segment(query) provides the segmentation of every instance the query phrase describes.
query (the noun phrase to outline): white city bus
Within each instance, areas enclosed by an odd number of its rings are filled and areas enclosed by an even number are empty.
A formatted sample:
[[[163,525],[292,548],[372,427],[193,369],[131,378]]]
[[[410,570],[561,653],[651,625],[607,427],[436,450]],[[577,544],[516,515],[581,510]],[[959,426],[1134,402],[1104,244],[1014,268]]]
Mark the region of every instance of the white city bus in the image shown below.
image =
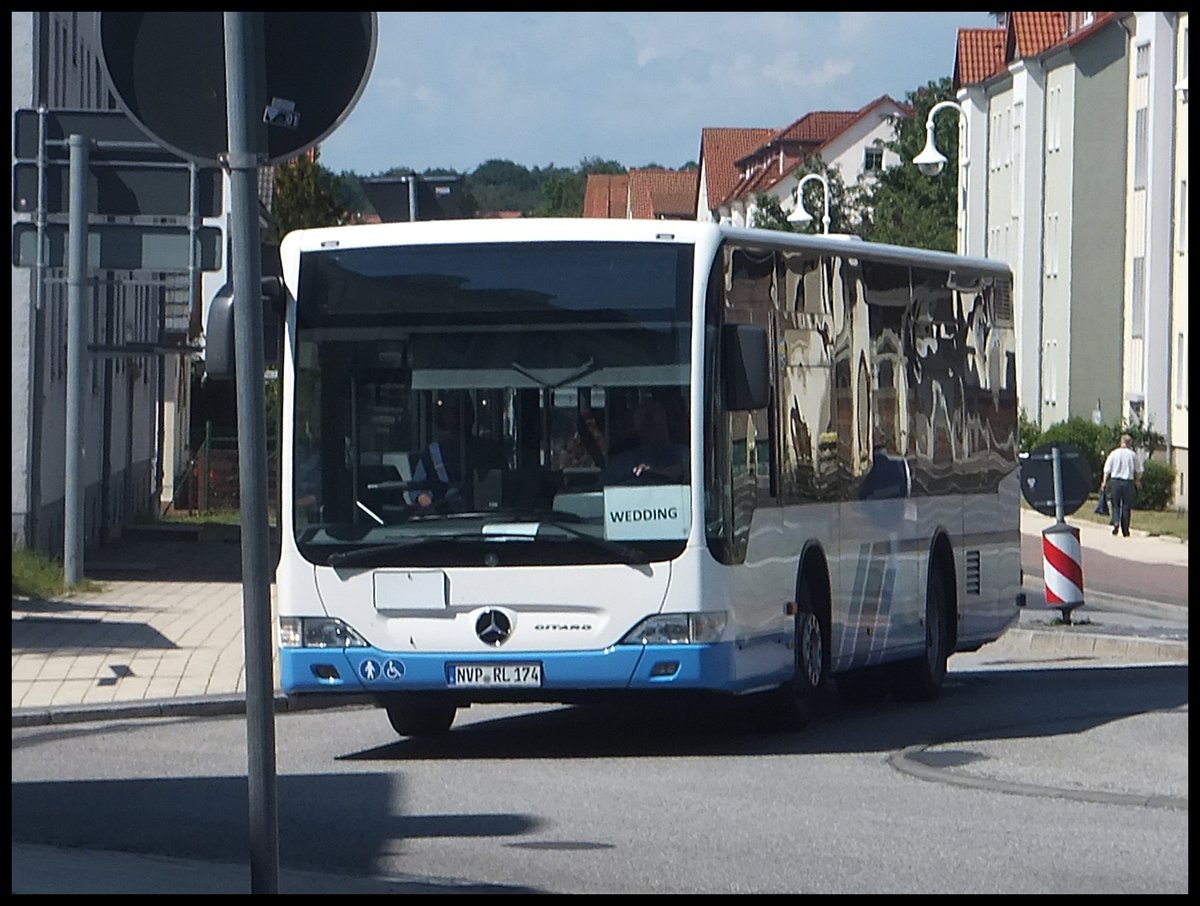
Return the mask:
[[[313,229],[290,233],[281,245],[286,304],[283,380],[281,552],[277,575],[281,685],[288,696],[370,694],[403,736],[446,732],[459,708],[482,702],[575,702],[699,693],[750,703],[775,726],[802,726],[828,681],[926,699],[939,693],[949,655],[995,640],[1015,620],[1021,600],[1016,380],[1010,271],[999,262],[854,240],[679,221],[526,219],[422,222]]]

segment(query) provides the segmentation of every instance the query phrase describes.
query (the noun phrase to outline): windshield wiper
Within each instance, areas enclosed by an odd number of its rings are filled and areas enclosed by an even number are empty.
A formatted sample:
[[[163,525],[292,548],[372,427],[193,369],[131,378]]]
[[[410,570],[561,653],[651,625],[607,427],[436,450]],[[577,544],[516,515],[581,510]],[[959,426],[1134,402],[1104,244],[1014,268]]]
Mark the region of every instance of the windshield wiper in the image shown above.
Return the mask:
[[[333,553],[326,559],[326,564],[332,566],[378,565],[370,562],[379,557],[387,558],[391,554],[407,550],[427,544],[439,542],[457,542],[487,540],[480,533],[443,533],[417,536],[384,544],[372,545]]]
[[[535,542],[538,538],[518,529],[494,531],[486,521],[478,530],[429,534],[380,545],[374,545],[331,554],[325,562],[331,566],[356,566],[369,565],[378,558],[386,559],[392,554],[427,544],[442,542],[458,543],[469,542]],[[568,523],[579,518],[569,513],[526,511],[494,511],[454,514],[454,519],[486,518],[494,522],[528,522],[554,529],[612,555],[627,565],[644,565],[650,562],[649,557],[638,548],[585,532]],[[548,515],[555,517],[550,519],[542,518]]]
[[[635,547],[607,539],[601,536],[585,532],[571,524],[584,521],[577,514],[555,510],[517,509],[501,509],[469,514],[478,517],[495,517],[514,522],[530,522],[556,529],[616,556],[623,562],[630,565],[645,565],[651,561],[643,551]]]
[[[539,524],[551,526],[600,549],[613,554],[627,564],[632,565],[644,565],[650,562],[649,557],[640,549],[579,530],[571,525],[556,521],[541,520]]]

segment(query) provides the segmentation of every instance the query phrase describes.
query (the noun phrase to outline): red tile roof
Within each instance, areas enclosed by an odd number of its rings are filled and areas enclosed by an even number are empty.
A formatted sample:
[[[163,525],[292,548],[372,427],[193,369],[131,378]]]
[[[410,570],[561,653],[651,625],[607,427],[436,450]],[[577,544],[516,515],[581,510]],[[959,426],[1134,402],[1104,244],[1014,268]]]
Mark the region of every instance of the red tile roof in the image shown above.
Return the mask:
[[[773,134],[769,139],[735,162],[739,177],[719,203],[725,204],[732,200],[768,190],[792,174],[801,163],[850,129],[853,125],[881,107],[895,108],[901,115],[912,116],[912,108],[884,94],[855,111],[818,111],[809,113]]]
[[[841,132],[859,115],[857,111],[818,111],[808,113],[778,133],[773,137],[772,141],[794,141],[813,144],[822,144]]]
[[[764,128],[709,127],[702,129],[700,153],[699,159],[704,169],[707,197],[704,202],[709,209],[715,209],[724,201],[741,176],[736,162],[769,140],[776,130]]]
[[[1055,47],[1073,45],[1087,39],[1116,18],[1115,12],[1097,12],[1085,25],[1081,13],[1055,12],[1010,12],[1006,26],[988,29],[959,29],[953,83],[955,89],[982,82],[1004,71],[1012,60],[1041,55]]]
[[[1062,41],[1066,34],[1066,21],[1064,12],[1010,12],[1006,45],[1006,61],[1035,56]]]
[[[677,171],[661,169],[632,169],[629,174],[629,192],[630,206],[633,218],[667,219],[695,219],[698,188],[699,170]]]
[[[1005,48],[1007,28],[961,28],[958,33],[953,82],[955,91],[964,86],[980,83],[1005,69]]]
[[[629,176],[625,174],[589,174],[586,182],[583,217],[626,218],[629,184]]]
[[[695,219],[698,187],[698,170],[676,171],[661,169],[633,169],[627,174],[590,174],[586,184],[583,217],[592,217],[624,219],[628,217],[643,219]]]

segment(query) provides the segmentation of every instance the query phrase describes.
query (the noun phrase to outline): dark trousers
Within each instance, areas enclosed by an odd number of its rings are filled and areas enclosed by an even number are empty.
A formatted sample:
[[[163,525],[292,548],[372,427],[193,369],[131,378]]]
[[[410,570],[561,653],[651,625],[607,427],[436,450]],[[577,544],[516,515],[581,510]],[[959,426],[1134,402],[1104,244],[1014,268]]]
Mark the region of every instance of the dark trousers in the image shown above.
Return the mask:
[[[1135,481],[1128,479],[1110,478],[1109,485],[1111,500],[1111,512],[1110,523],[1114,526],[1119,525],[1123,535],[1129,535],[1130,529],[1131,511],[1136,495]]]

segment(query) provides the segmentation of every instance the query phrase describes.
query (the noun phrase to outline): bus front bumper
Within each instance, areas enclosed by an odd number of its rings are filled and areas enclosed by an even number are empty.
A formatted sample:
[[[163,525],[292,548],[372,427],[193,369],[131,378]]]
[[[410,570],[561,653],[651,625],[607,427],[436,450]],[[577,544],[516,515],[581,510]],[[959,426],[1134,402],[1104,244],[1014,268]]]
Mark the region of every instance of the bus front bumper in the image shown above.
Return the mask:
[[[541,692],[548,701],[556,698],[555,693],[672,688],[740,693],[788,679],[788,670],[782,668],[775,677],[740,676],[737,667],[739,646],[729,641],[711,644],[620,645],[599,651],[551,652],[547,651],[465,654],[388,652],[368,647],[348,648],[280,648],[281,690],[287,694],[314,693],[387,694],[409,692],[450,692],[472,700],[536,700]]]

